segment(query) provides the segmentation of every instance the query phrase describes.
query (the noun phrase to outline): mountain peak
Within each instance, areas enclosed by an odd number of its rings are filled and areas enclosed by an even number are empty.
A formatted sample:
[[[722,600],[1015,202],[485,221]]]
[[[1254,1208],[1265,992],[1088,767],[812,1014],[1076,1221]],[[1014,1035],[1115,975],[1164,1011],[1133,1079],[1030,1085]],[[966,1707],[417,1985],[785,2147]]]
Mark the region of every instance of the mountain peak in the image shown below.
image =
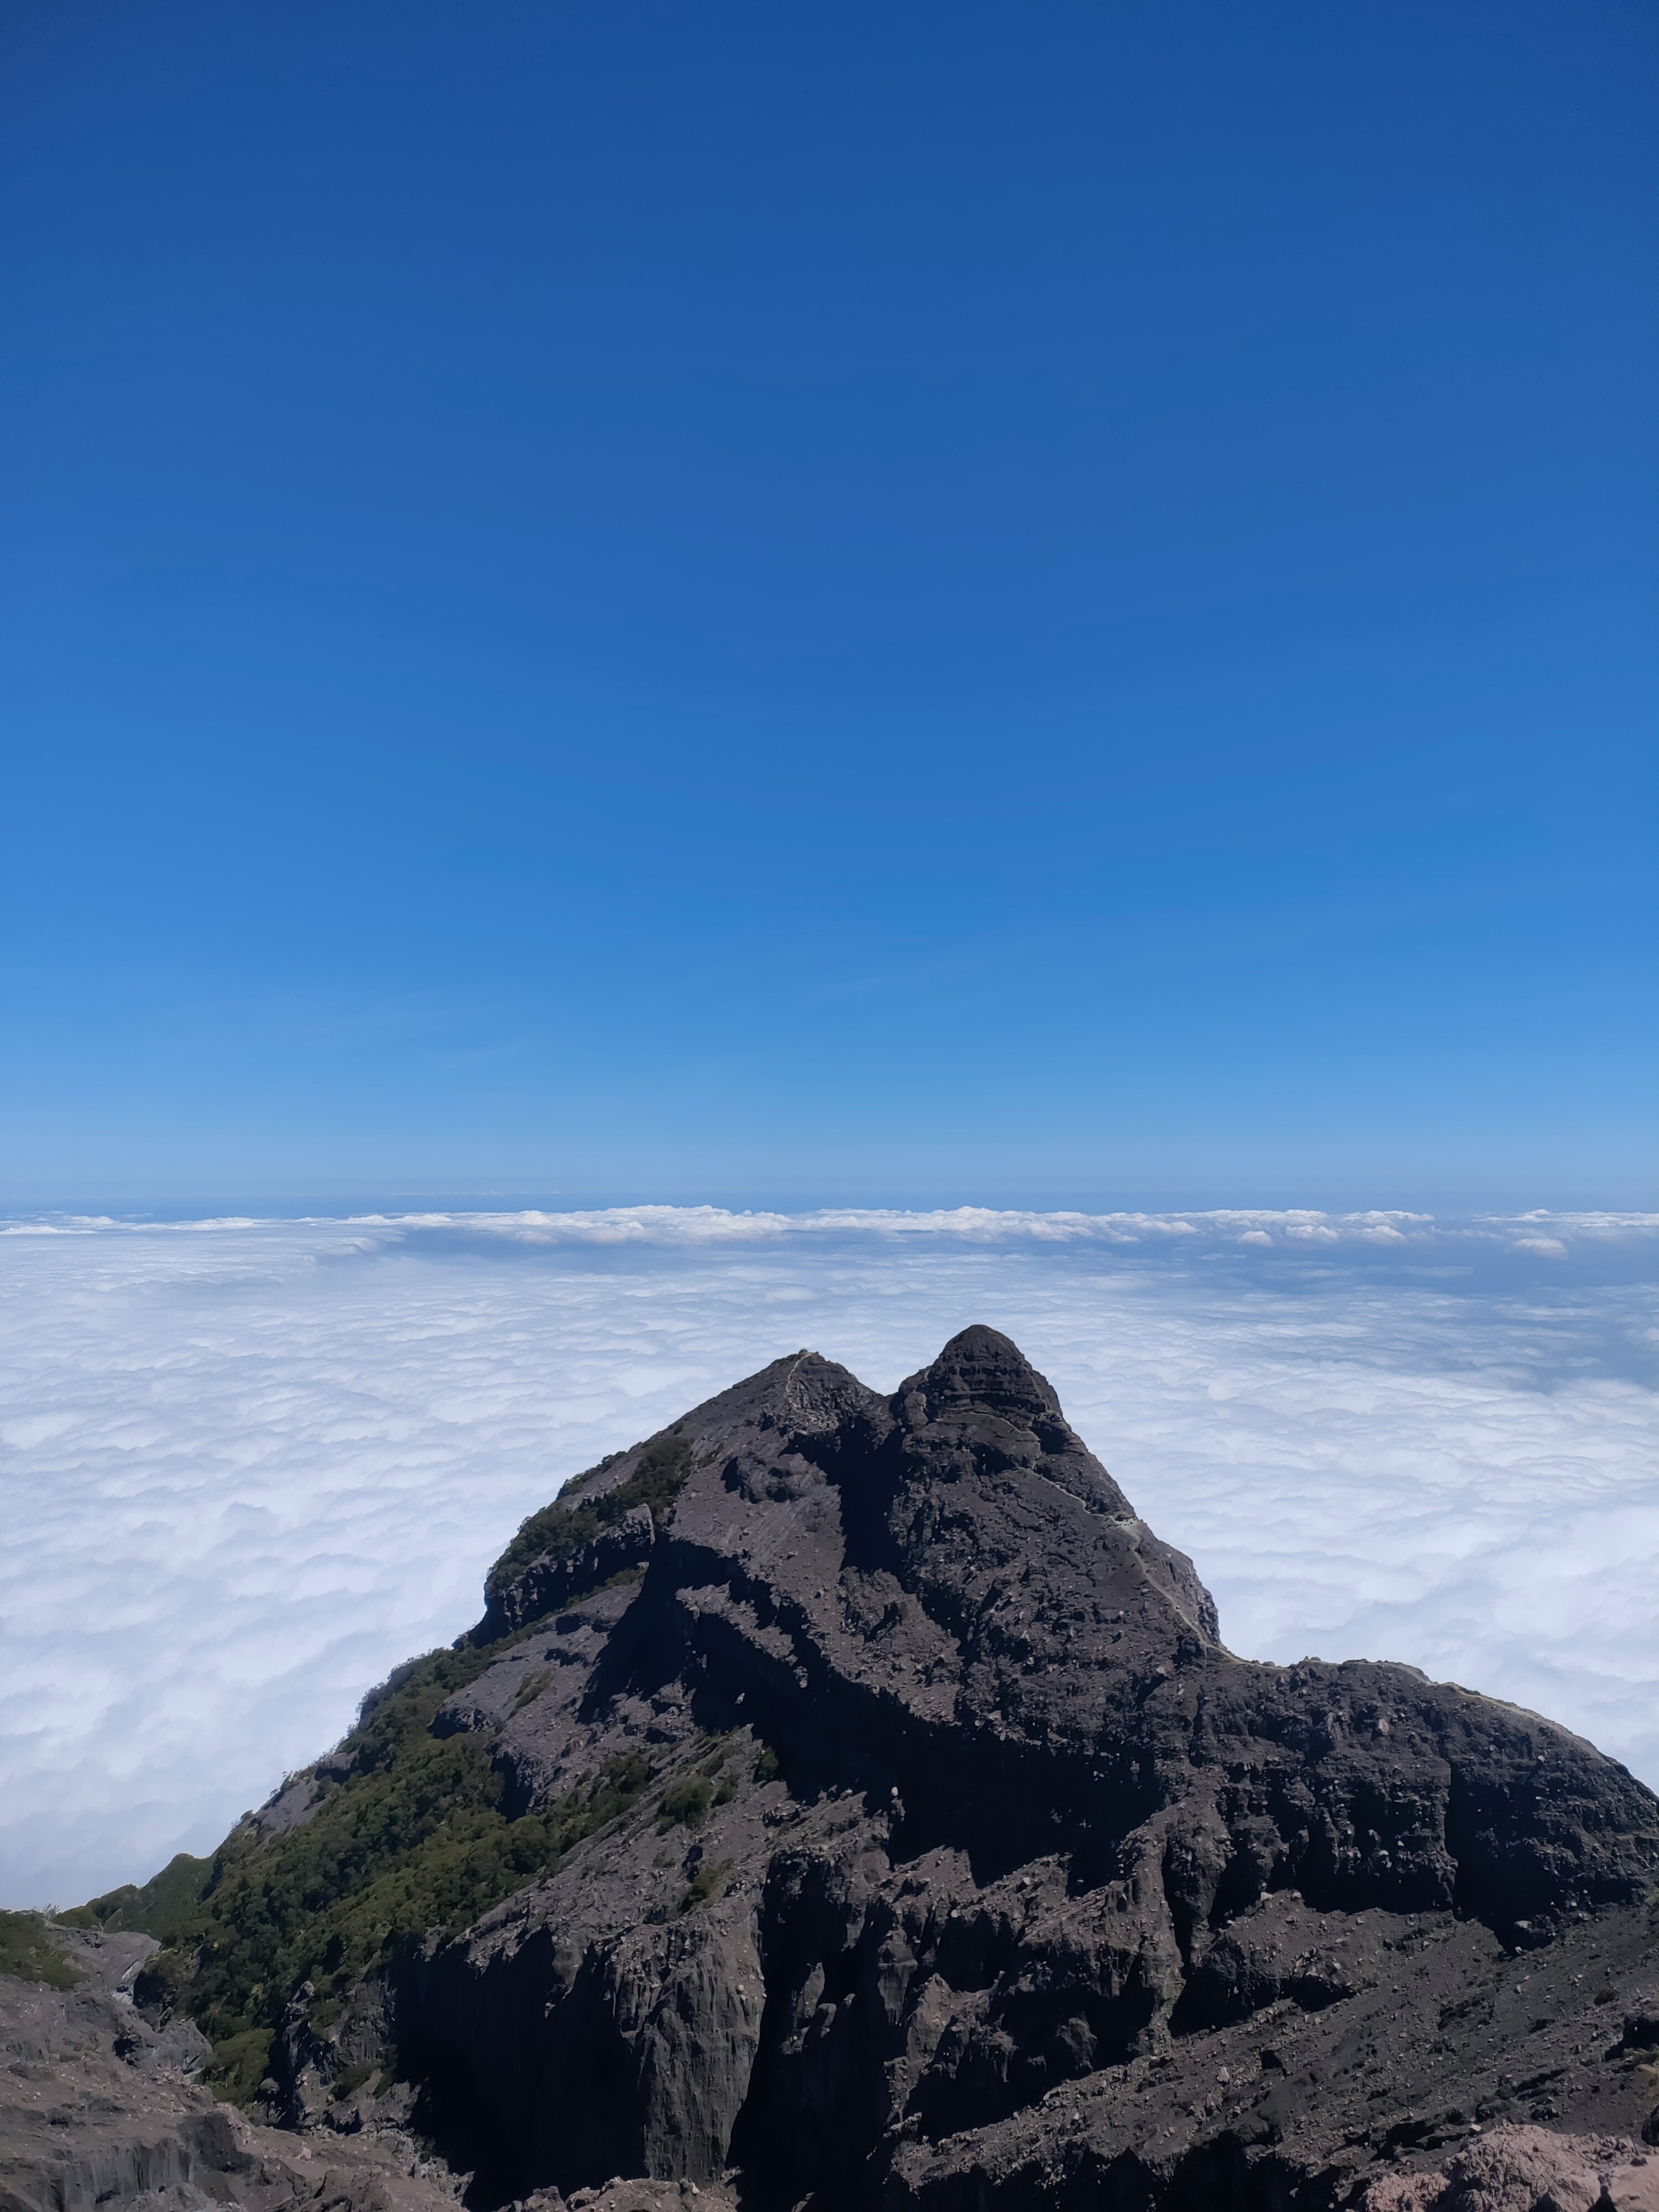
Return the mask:
[[[914,1394],[921,1397],[930,1419],[966,1409],[986,1410],[1026,1425],[1063,1419],[1057,1394],[1010,1338],[987,1326],[975,1323],[952,1337],[930,1364],[902,1383],[896,1397],[899,1401]]]
[[[745,2204],[1054,2212],[1075,2203],[1250,2212],[1267,2202],[1333,2204],[1334,2177],[1455,2139],[1469,2114],[1510,2114],[1517,2079],[1548,2088],[1567,2125],[1636,2129],[1641,2080],[1595,2008],[1627,1993],[1631,2051],[1659,2014],[1646,1896],[1659,1869],[1659,1803],[1620,1768],[1548,1721],[1384,1662],[1255,1664],[1226,1651],[1192,1562],[1154,1535],[1066,1422],[1054,1391],[1005,1334],[970,1327],[888,1400],[816,1352],[781,1359],[581,1477],[524,1526],[489,1577],[490,1611],[472,1638],[398,1671],[343,1745],[228,1838],[152,1975],[204,2027],[255,2101],[301,2129],[420,2127],[485,2207],[631,2174],[702,2185],[742,2167]]]

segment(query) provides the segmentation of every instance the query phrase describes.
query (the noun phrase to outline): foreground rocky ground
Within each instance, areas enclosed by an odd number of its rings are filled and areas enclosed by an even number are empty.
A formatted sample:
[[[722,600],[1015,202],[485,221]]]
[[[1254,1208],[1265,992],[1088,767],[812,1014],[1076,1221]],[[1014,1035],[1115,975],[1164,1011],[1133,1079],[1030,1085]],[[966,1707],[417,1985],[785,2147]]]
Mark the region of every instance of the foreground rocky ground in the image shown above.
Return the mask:
[[[970,1329],[888,1401],[811,1353],[781,1362],[570,1486],[498,1563],[474,1637],[393,1684],[348,1741],[237,1832],[178,1905],[131,1892],[94,1904],[81,1943],[168,1939],[131,1983],[172,2057],[85,2054],[99,2083],[69,2129],[135,2129],[146,2102],[197,2163],[157,2185],[129,2162],[89,2203],[176,2185],[252,2205],[288,2201],[310,2175],[350,2203],[422,2203],[461,2189],[472,2203],[883,2207],[889,2212],[1367,2206],[1378,2212],[1522,2212],[1650,2205],[1659,2163],[1659,1802],[1594,1748],[1537,1717],[1385,1663],[1253,1665],[1229,1654],[1191,1564],[1157,1539],[1066,1425],[1051,1390],[1004,1338]],[[8,2188],[45,2212],[72,2146],[31,2118]],[[214,2035],[199,2062],[267,2124],[227,2117],[179,2071],[191,2016]]]
[[[137,2212],[235,2203],[252,2212],[453,2212],[458,2192],[453,2176],[420,2160],[415,2146],[380,2134],[308,2136],[258,2125],[199,2082],[208,2045],[186,2020],[158,2026],[134,2007],[131,1986],[155,1940],[139,1934],[88,1932],[56,1927],[51,1937],[77,1978],[68,1990],[0,1974],[0,2212],[88,2212],[102,2204]]]

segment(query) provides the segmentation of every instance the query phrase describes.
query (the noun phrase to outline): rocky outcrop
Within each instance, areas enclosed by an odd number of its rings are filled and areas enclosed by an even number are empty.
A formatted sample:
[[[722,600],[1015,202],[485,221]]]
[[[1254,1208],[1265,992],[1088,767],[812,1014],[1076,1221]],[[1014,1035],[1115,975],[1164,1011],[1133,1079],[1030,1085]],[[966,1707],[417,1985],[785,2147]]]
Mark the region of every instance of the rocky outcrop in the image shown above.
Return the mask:
[[[599,1588],[626,1571],[643,1565],[655,1542],[656,1525],[650,1506],[640,1503],[628,1509],[613,1525],[603,1527],[566,1554],[535,1557],[492,1595],[492,1610],[487,1620],[489,1632],[497,1636],[509,1633]]]
[[[1555,2126],[1637,2142],[1656,2093],[1642,2023],[1659,2014],[1651,1897],[1659,1869],[1659,1802],[1591,1746],[1535,1716],[1385,1662],[1255,1664],[1231,1654],[1192,1563],[1158,1538],[1067,1425],[1053,1390],[1003,1336],[970,1328],[888,1398],[811,1352],[781,1360],[574,1483],[523,1529],[489,1577],[488,1613],[453,1659],[429,1735],[466,1739],[494,1767],[509,1820],[563,1820],[535,1875],[471,1925],[398,1948],[321,2013],[301,1989],[274,2045],[269,2106],[306,2130],[410,2126],[437,2145],[481,2205],[603,2190],[606,2205],[729,2188],[746,2204],[915,2212],[1269,2212],[1352,2203],[1384,2179],[1437,2174],[1422,2206],[1461,2205],[1492,2128]],[[291,1787],[270,1850],[379,1754],[367,1743]]]
[[[660,1778],[651,1804],[454,1942],[432,1945],[393,1976],[398,2039],[426,2069],[428,2122],[498,2194],[597,2185],[615,2172],[708,2183],[734,2165],[759,2194],[921,2207],[1060,2205],[1085,2184],[1101,2203],[1336,2202],[1374,2157],[1425,2155],[1488,2105],[1516,2114],[1587,2087],[1516,2089],[1536,2072],[1486,2027],[1462,2036],[1443,2013],[1496,2005],[1512,1955],[1533,1984],[1615,1927],[1632,1960],[1651,1949],[1643,1903],[1659,1870],[1659,1806],[1621,1768],[1539,1717],[1386,1663],[1256,1665],[1232,1656],[1190,1562],[1157,1539],[1066,1424],[1053,1391],[1003,1337],[973,1329],[887,1400],[810,1352],[782,1361],[674,1425],[690,1468],[632,1584],[579,1603],[514,1647],[439,1717],[438,1727],[485,1727],[520,1803],[541,1802],[629,1745],[648,1746]],[[566,1490],[563,1506],[629,1481],[636,1454]],[[701,1786],[693,1826],[672,1805]]]
[[[154,1938],[56,1928],[52,1935],[80,1973],[69,1991],[0,1975],[0,2212],[212,2212],[223,2206],[265,2212],[442,2212],[454,2203],[448,2175],[422,2177],[413,2145],[388,2135],[357,2142],[332,2138],[323,2156],[311,2142],[256,2125],[232,2106],[220,2103],[195,2077],[206,2047],[187,2022],[164,2027],[146,2017],[130,1996],[135,1969],[155,1948]]]
[[[1565,2136],[1528,2126],[1503,2128],[1459,2154],[1443,2169],[1371,2181],[1360,2199],[1360,2212],[1659,2212],[1659,2156],[1652,2159],[1619,2138]]]

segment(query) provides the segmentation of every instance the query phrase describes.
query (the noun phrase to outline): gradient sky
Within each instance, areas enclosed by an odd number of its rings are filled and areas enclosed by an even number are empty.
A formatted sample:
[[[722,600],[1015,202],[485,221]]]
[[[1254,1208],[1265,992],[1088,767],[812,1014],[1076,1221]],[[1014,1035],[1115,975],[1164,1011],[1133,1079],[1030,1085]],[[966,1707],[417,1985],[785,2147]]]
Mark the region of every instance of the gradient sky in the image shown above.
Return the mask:
[[[1635,1205],[1655,1194],[1656,988],[1656,17],[1626,0],[975,5],[955,0],[555,4],[17,0],[0,24],[0,430],[7,486],[0,572],[0,1192],[15,1200],[113,1202],[159,1192],[501,1191],[559,1198]]]

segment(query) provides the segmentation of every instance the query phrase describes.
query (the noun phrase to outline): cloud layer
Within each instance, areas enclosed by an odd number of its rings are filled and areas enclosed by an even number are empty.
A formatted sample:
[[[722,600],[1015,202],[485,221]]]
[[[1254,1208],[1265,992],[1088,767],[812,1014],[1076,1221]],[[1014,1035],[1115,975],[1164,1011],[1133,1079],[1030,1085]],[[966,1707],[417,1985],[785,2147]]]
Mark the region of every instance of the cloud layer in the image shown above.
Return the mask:
[[[139,1225],[65,1218],[0,1229],[0,1466],[8,1529],[0,1569],[0,1903],[66,1902],[216,1841],[239,1812],[340,1734],[362,1691],[402,1656],[453,1636],[477,1615],[482,1573],[520,1520],[572,1474],[780,1352],[810,1343],[888,1389],[969,1320],[1006,1328],[1057,1383],[1072,1419],[1158,1531],[1192,1552],[1218,1600],[1227,1642],[1251,1656],[1390,1656],[1555,1715],[1659,1784],[1659,1219],[1606,1215],[1437,1223],[1420,1215],[1236,1212],[1179,1216],[837,1212],[802,1217],[638,1207],[593,1212]]]

